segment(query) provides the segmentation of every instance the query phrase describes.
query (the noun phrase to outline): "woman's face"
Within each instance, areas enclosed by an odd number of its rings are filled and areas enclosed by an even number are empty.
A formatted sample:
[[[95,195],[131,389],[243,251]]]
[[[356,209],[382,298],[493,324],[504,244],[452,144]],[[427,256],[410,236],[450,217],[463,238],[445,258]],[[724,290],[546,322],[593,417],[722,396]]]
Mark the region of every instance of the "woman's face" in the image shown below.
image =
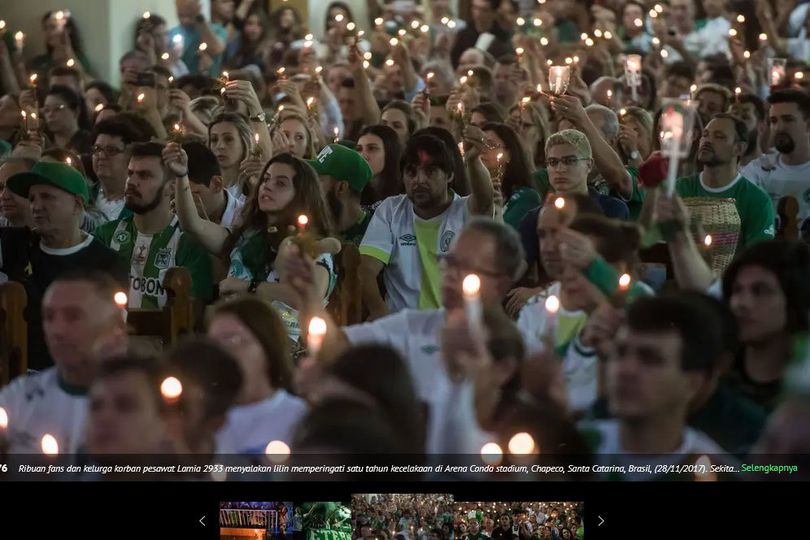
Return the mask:
[[[234,0],[213,0],[212,5],[212,10],[213,12],[219,20],[229,22],[234,18],[235,4]]]
[[[268,379],[267,363],[262,346],[248,327],[243,324],[239,318],[232,314],[225,313],[214,316],[208,328],[207,336],[224,348],[238,363],[243,376],[243,382],[237,402],[241,404],[250,403],[260,398],[259,394],[261,389],[266,387]]]
[[[78,111],[71,110],[60,96],[51,94],[46,97],[42,110],[43,115],[48,129],[54,133],[66,133],[77,129],[78,115]]]
[[[291,165],[276,162],[268,167],[260,185],[258,204],[261,211],[269,213],[277,213],[283,210],[293,199],[295,195],[295,190],[293,180],[295,173],[294,169]]]
[[[308,157],[307,155],[307,130],[303,123],[299,120],[294,118],[289,118],[280,123],[280,128],[289,141],[288,151],[297,157],[304,159]]]
[[[775,274],[763,267],[751,265],[742,268],[737,275],[732,287],[729,304],[738,324],[740,339],[744,344],[753,344],[760,343],[784,332],[787,321],[786,311],[787,303],[785,295]]]
[[[244,34],[248,41],[253,42],[258,42],[262,36],[263,30],[260,17],[254,14],[248,17],[245,22],[243,30]]]
[[[46,40],[46,43],[51,46],[56,46],[60,44],[62,40],[62,32],[55,18],[51,15],[42,25]]]
[[[281,28],[287,30],[292,29],[295,23],[295,17],[293,11],[289,9],[282,12],[279,18],[279,23]]]
[[[650,133],[632,116],[627,115],[621,118],[621,124],[628,127],[634,135],[635,142],[642,159],[646,159],[652,151],[652,138]]]
[[[211,127],[209,145],[210,150],[214,153],[221,168],[226,169],[238,167],[242,159],[244,152],[244,148],[237,129],[233,123],[227,122],[220,122]]]
[[[499,164],[497,155],[502,154],[500,161],[500,166],[505,167],[510,161],[511,156],[509,151],[506,147],[503,140],[493,131],[484,131],[485,146],[481,154],[482,163],[491,171],[497,171]]]
[[[350,21],[348,13],[346,10],[340,7],[333,7],[329,10],[328,17],[328,28],[336,28],[344,33],[346,32],[346,26]]]
[[[397,134],[403,147],[405,146],[409,137],[408,122],[405,113],[398,109],[393,108],[389,108],[381,115],[381,124],[391,127]]]
[[[21,110],[11,96],[6,94],[0,97],[0,128],[13,128],[19,126],[21,121]]]
[[[87,110],[91,112],[95,110],[98,105],[104,105],[108,104],[107,100],[101,92],[96,88],[91,88],[85,91],[84,97]]]
[[[384,144],[381,138],[372,134],[365,134],[358,139],[357,150],[369,164],[373,175],[378,175],[383,171],[385,164],[385,153]]]

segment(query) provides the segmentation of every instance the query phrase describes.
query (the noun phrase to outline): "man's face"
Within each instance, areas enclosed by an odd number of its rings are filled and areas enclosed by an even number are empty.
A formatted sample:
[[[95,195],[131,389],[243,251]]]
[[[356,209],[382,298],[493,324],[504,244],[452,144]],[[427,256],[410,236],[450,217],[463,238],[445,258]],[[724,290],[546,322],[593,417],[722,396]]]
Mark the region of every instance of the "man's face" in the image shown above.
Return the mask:
[[[444,128],[445,129],[449,129],[450,123],[449,117],[445,106],[432,106],[430,109],[430,125],[436,127]]]
[[[91,387],[89,397],[89,412],[87,430],[87,439],[88,449],[91,454],[144,454],[157,452],[165,435],[165,425],[155,398],[155,391],[150,388],[150,382],[142,373],[135,371],[126,371],[95,381]]]
[[[10,189],[6,189],[6,185],[9,178],[15,174],[28,171],[28,169],[24,164],[11,162],[7,162],[0,166],[0,214],[13,224],[19,224],[23,223],[30,224],[31,220],[31,206],[29,201],[13,193]]]
[[[508,516],[501,516],[499,519],[499,524],[504,529],[510,526],[510,520]]]
[[[583,192],[587,191],[587,180],[591,161],[581,159],[567,166],[564,160],[571,160],[579,157],[575,148],[570,143],[552,145],[548,151],[546,158],[548,162],[556,164],[547,168],[550,182],[556,193],[564,195],[570,193]]]
[[[472,519],[469,524],[469,532],[473,535],[477,535],[479,532],[480,528],[477,520],[473,519]]]
[[[93,169],[99,178],[105,180],[116,180],[122,182],[126,179],[128,170],[129,154],[127,151],[127,147],[120,136],[110,135],[101,133],[97,136],[95,142],[95,148],[92,157]]]
[[[700,93],[696,99],[698,103],[698,112],[704,120],[706,124],[714,115],[725,111],[725,100],[723,96],[715,91],[705,90]]]
[[[776,276],[771,272],[759,266],[752,266],[743,267],[737,275],[732,287],[729,304],[737,322],[740,339],[744,344],[755,344],[764,342],[783,332],[787,323],[786,309],[787,303],[786,298]]]
[[[493,73],[493,92],[497,101],[502,105],[508,108],[515,102],[518,90],[517,85],[512,77],[512,66],[505,64],[496,63]]]
[[[407,164],[404,169],[403,179],[407,196],[416,208],[429,209],[444,204],[448,198],[448,186],[452,177],[432,162],[427,156],[419,162]]]
[[[753,104],[749,102],[737,103],[732,104],[730,112],[745,123],[747,131],[749,134],[758,130],[760,123],[756,108]]]
[[[80,82],[76,78],[71,75],[55,75],[49,78],[49,88],[59,85],[60,86],[66,86],[71,89],[79,95],[83,94]]]
[[[77,216],[81,214],[83,208],[77,201],[77,197],[53,186],[45,185],[32,185],[29,191],[29,196],[34,226],[43,234],[59,231],[69,230],[74,227],[78,226]]]
[[[145,214],[158,207],[167,194],[165,189],[166,185],[163,166],[161,158],[150,156],[148,157],[132,157],[129,162],[125,193],[125,206],[137,214]]]
[[[689,21],[693,20],[694,5],[693,0],[670,0],[670,8],[673,21],[680,26]]]
[[[693,393],[690,386],[690,378],[681,365],[681,339],[677,331],[649,332],[640,332],[625,326],[617,333],[617,347],[616,354],[608,360],[606,368],[607,392],[611,414],[622,420],[635,421],[656,418],[685,410]]]
[[[216,182],[212,179],[211,183],[207,186],[199,183],[190,182],[190,187],[192,195],[198,208],[198,212],[204,211],[206,216],[212,216],[217,210],[220,205],[223,201],[223,191],[221,181]]]
[[[470,230],[466,230],[459,235],[450,252],[441,263],[445,266],[442,278],[442,290],[443,306],[447,309],[457,309],[463,306],[463,301],[461,285],[465,277],[470,274],[477,274],[481,281],[480,291],[482,302],[485,306],[500,305],[507,288],[511,283],[510,277],[503,274],[499,267],[497,255],[497,248],[493,236]]]
[[[808,136],[808,121],[803,116],[797,104],[795,103],[777,103],[771,105],[769,113],[771,132],[774,146],[781,154],[790,154],[795,150],[798,143],[803,141],[805,147]]]
[[[389,108],[382,114],[381,121],[382,124],[392,128],[397,134],[403,147],[406,145],[409,137],[408,122],[405,113],[398,109],[393,108]]]
[[[464,51],[459,58],[459,64],[456,72],[462,75],[466,75],[467,70],[479,66],[484,66],[484,57],[481,51],[475,48],[471,48]]]
[[[697,158],[699,164],[710,167],[725,165],[730,163],[738,158],[741,150],[741,144],[737,142],[734,122],[727,118],[714,118],[705,128],[700,140]]]
[[[495,13],[489,1],[485,0],[473,0],[472,5],[472,11],[473,23],[479,31],[488,31],[491,27],[495,18]]]
[[[343,116],[344,122],[351,122],[357,120],[356,93],[356,89],[341,86],[339,89],[338,98],[339,105]]]
[[[120,322],[120,314],[110,299],[102,299],[91,283],[76,281],[78,282],[56,282],[47,290],[42,302],[43,326],[46,343],[56,365],[61,369],[88,369],[94,364],[94,348],[100,339],[111,333]]]

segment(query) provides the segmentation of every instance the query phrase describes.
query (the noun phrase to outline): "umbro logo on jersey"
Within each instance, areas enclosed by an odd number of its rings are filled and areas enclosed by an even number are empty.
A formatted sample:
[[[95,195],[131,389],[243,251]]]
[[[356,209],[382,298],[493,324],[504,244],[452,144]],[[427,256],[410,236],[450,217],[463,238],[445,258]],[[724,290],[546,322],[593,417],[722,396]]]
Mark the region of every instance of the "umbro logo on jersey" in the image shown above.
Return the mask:
[[[415,235],[411,234],[405,234],[399,237],[400,242],[400,246],[416,246],[416,239]]]

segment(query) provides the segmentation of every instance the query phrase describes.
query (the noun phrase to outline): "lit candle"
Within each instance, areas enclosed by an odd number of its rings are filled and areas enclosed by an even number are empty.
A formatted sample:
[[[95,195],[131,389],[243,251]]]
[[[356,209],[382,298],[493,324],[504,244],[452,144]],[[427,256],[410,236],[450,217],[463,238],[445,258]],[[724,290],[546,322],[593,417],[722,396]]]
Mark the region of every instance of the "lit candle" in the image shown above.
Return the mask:
[[[28,116],[26,111],[22,109],[21,114],[26,131],[28,131]]]
[[[394,60],[389,58],[389,59],[386,60],[385,63],[386,66],[390,67],[394,65]]]
[[[311,96],[306,99],[306,105],[307,109],[311,114],[313,111],[313,107],[315,102],[315,98]]]
[[[751,52],[747,50],[746,49],[743,53],[743,57],[746,59],[750,59],[751,55]]]
[[[356,26],[354,22],[349,22],[346,27],[349,32],[350,30],[350,32],[355,30]]]
[[[523,111],[525,110],[525,106],[532,100],[529,96],[525,96],[521,99],[520,104],[520,110]]]
[[[604,38],[608,40],[612,40],[613,38],[613,36],[611,32],[609,31],[605,31],[604,34]]]
[[[468,77],[466,76],[461,76],[459,80],[460,85],[462,86],[466,84],[468,79]]]
[[[304,214],[302,214],[298,216],[297,221],[297,226],[299,230],[299,232],[304,232],[309,222],[309,217]]]
[[[180,380],[173,376],[169,376],[163,380],[160,387],[161,395],[166,402],[171,405],[177,403],[183,392],[183,387]]]
[[[562,197],[557,197],[554,201],[554,205],[556,209],[561,210],[563,210],[565,206],[565,199]]]
[[[334,20],[337,22],[342,22],[344,19],[344,15],[342,14],[337,14]]]
[[[711,235],[707,233],[704,237],[703,241],[704,245],[707,249],[711,247],[713,240]]]
[[[389,45],[392,47],[396,47],[398,44],[398,39],[395,37],[394,37],[389,40]]]
[[[482,446],[481,451],[482,461],[487,464],[495,466],[501,463],[503,455],[503,451],[497,443],[493,442],[488,442]]]
[[[0,36],[4,35],[6,31],[6,24],[5,20],[0,20]]]
[[[567,66],[551,66],[549,69],[549,86],[550,92],[554,95],[560,95],[564,94],[568,86],[570,78],[570,68]]]
[[[464,146],[463,142],[459,142],[458,145],[458,149],[461,156],[462,157],[464,157]]]
[[[774,58],[770,60],[769,78],[771,86],[780,86],[785,82],[786,74],[786,59],[782,58]]]
[[[625,273],[620,276],[618,283],[620,291],[625,291],[629,290],[632,280],[631,275]]]
[[[208,46],[206,42],[202,42],[198,47],[198,51],[201,53],[203,53],[207,51]]]
[[[260,140],[260,136],[258,132],[254,132],[253,137],[253,145],[251,151],[251,155],[257,158],[262,156],[262,150],[259,144]]]
[[[149,19],[151,17],[151,13],[149,11],[145,11],[142,16],[144,20],[145,19]]]
[[[521,47],[517,47],[515,50],[517,61],[519,64],[521,61],[524,53],[524,49]]]
[[[168,52],[164,52],[161,56],[161,60],[165,62],[169,60],[170,59],[170,55]]]
[[[669,158],[669,163],[667,181],[667,194],[670,198],[674,193],[681,142],[684,135],[684,124],[685,120],[683,114],[674,107],[670,105],[662,114],[660,118],[661,132],[662,137],[661,142],[662,153]]]
[[[379,17],[374,20],[374,23],[376,27],[380,27],[383,26],[384,22],[384,19],[381,17]]]
[[[30,87],[33,88],[36,86],[38,75],[37,73],[34,73],[29,76],[29,79]]]
[[[469,274],[463,280],[462,285],[462,289],[464,301],[465,315],[470,326],[474,328],[480,327],[482,319],[482,306],[480,296],[480,292],[481,282],[479,277],[475,274]]]
[[[317,356],[322,347],[325,336],[327,332],[327,325],[325,320],[319,317],[313,317],[308,324],[307,345],[309,354],[314,357]]]
[[[286,67],[282,66],[283,67],[279,67],[276,71],[277,76],[279,80],[286,80]]]
[[[41,441],[41,447],[42,453],[48,456],[57,456],[59,453],[59,445],[57,439],[52,435],[47,433],[42,436]]]
[[[145,95],[144,93],[140,93],[139,95],[138,93],[136,100],[139,106],[143,104],[145,99]]]
[[[65,164],[69,166],[72,166],[72,158],[69,156],[65,158]]]
[[[182,54],[184,47],[184,39],[181,34],[177,34],[172,37],[172,41],[175,52],[178,56]]]
[[[339,141],[339,129],[336,125],[333,130],[334,134],[334,143],[338,143]]]
[[[524,455],[535,453],[536,445],[532,436],[526,432],[520,432],[511,437],[508,443],[508,449],[511,454]]]
[[[424,24],[420,26],[420,30],[423,34],[427,34],[429,32],[430,28],[427,24]]]
[[[552,336],[556,325],[556,319],[560,306],[560,302],[557,296],[553,295],[549,295],[545,301],[546,319],[544,327],[544,333],[550,337]]]
[[[643,22],[641,18],[636,18],[634,21],[634,25],[638,28],[640,28],[643,26]]]
[[[631,88],[633,102],[637,102],[638,100],[637,90],[641,83],[641,65],[642,63],[641,56],[636,54],[631,54],[626,56],[625,69],[625,74],[627,83]]]
[[[22,53],[24,42],[25,35],[22,31],[18,31],[14,36],[16,48],[19,53]]]
[[[549,42],[548,37],[547,39],[544,35],[542,38],[541,36],[540,42],[541,46],[545,47],[548,46]]]
[[[113,298],[114,302],[121,312],[122,318],[125,323],[127,320],[127,316],[128,298],[127,294],[123,291],[117,291]]]
[[[284,441],[278,440],[273,440],[268,443],[265,449],[265,454],[270,462],[277,464],[283,463],[287,461],[291,453],[291,449]]]
[[[0,407],[0,434],[7,430],[9,423],[9,418],[6,410],[2,407]]]
[[[736,19],[738,23],[743,24],[741,23],[745,23],[745,16],[741,14],[739,14]]]
[[[72,67],[75,65],[75,61],[73,58],[69,58],[66,62],[67,67]]]
[[[768,38],[767,33],[763,33],[765,32],[759,34],[758,38],[761,44],[762,44],[767,41]]]
[[[733,37],[732,38],[736,37],[738,32],[737,31],[735,28],[731,28],[728,32],[729,37]]]
[[[410,27],[414,30],[418,29],[420,25],[419,21],[417,20],[413,20],[410,25]]]

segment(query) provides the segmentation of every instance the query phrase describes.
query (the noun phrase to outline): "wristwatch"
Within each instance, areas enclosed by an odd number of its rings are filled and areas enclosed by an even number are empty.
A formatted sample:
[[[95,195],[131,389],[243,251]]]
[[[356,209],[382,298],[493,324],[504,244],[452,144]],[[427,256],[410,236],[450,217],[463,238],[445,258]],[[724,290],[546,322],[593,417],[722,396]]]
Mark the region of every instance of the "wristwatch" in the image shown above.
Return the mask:
[[[248,119],[252,122],[265,122],[266,118],[266,113],[263,111],[254,116],[252,116]]]

